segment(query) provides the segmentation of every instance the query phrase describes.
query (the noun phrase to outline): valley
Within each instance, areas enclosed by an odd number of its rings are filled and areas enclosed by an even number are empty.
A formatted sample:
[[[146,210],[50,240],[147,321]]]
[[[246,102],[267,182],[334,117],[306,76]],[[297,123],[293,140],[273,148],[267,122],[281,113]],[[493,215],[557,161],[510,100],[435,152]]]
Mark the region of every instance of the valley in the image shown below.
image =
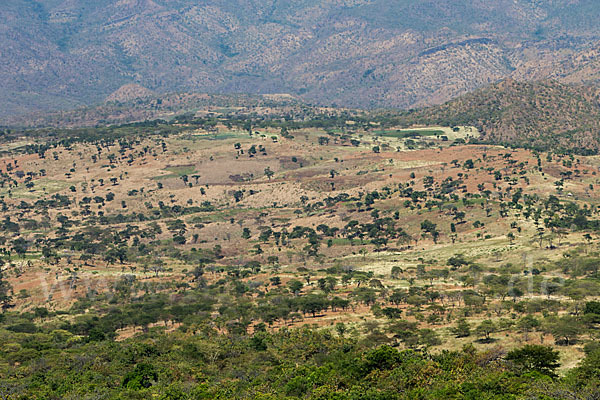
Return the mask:
[[[108,360],[99,376],[114,376],[120,363],[136,373],[141,362],[153,362],[159,384],[125,386],[130,396],[162,393],[171,384],[187,398],[211,398],[231,390],[235,399],[255,389],[293,397],[316,396],[324,383],[299,386],[265,365],[268,376],[288,382],[280,389],[259,381],[238,378],[240,357],[257,357],[264,350],[283,355],[293,335],[305,335],[306,346],[348,346],[350,353],[391,350],[420,357],[452,351],[452,357],[501,358],[521,346],[540,345],[557,350],[556,374],[569,376],[597,345],[599,197],[598,193],[600,160],[594,155],[515,148],[481,142],[478,129],[470,126],[399,126],[378,114],[317,113],[302,121],[289,118],[289,109],[272,108],[265,115],[196,111],[196,116],[180,115],[170,120],[82,129],[53,128],[5,131],[0,162],[0,193],[2,212],[2,335],[4,343],[0,372],[16,385],[26,385],[25,393],[36,393],[36,387],[52,388],[51,383],[33,384],[33,360],[107,351],[102,346],[118,346],[124,355],[137,346],[197,348],[180,360],[177,368],[150,354],[131,356],[138,361]],[[480,364],[472,360],[484,374],[504,374],[514,380],[513,394],[522,394],[516,382],[527,377],[493,361]],[[68,370],[48,368],[46,379],[69,380]],[[426,384],[432,397],[447,384],[440,376]],[[174,371],[196,389],[184,389],[167,376]],[[249,341],[247,350],[222,350]],[[467,376],[460,376],[463,385],[480,385]],[[90,360],[82,367],[92,372],[99,367]],[[541,381],[527,390],[548,391]],[[47,343],[43,349],[30,346],[31,340]],[[76,396],[76,390],[64,388],[62,394]],[[118,389],[102,386],[106,396]],[[347,392],[339,382],[339,396]],[[89,376],[89,385],[101,378]],[[189,364],[197,356],[204,361]]]

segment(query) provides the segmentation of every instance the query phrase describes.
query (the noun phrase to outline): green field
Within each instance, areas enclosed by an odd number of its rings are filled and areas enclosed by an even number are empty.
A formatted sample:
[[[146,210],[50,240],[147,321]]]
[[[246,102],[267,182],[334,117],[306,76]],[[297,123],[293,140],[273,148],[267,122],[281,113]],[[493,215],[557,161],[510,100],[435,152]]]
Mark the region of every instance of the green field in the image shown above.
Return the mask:
[[[20,198],[36,199],[41,197],[59,192],[67,188],[71,185],[77,185],[78,182],[74,181],[67,181],[47,179],[34,180],[34,186],[30,189],[25,187],[25,184],[20,184],[18,187],[10,189],[6,187],[0,189],[0,196],[9,196],[9,190],[13,197]]]
[[[375,135],[380,136],[388,137],[397,138],[401,139],[406,138],[423,137],[424,136],[428,137],[433,136],[440,136],[445,135],[445,132],[440,130],[388,130],[384,131],[374,131]]]
[[[225,140],[235,138],[239,136],[238,134],[231,132],[227,132],[229,133],[208,134],[204,135],[194,135],[190,137],[193,140]]]

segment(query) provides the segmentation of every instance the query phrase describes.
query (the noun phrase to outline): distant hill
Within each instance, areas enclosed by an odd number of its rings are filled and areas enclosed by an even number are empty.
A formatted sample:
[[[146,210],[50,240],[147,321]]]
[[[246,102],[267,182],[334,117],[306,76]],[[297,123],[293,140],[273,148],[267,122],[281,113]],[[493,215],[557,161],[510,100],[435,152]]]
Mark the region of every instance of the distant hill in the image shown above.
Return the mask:
[[[121,89],[107,102],[101,105],[51,113],[42,113],[4,119],[8,125],[26,127],[76,127],[119,124],[159,119],[169,120],[174,117],[186,114],[202,117],[209,115],[252,116],[257,119],[263,116],[283,115],[300,121],[307,117],[320,114],[341,115],[348,112],[354,115],[359,115],[366,121],[378,121],[388,127],[437,126],[475,126],[481,133],[480,140],[490,143],[547,150],[570,150],[579,153],[597,153],[600,149],[600,89],[594,86],[567,84],[554,81],[520,82],[509,78],[500,82],[464,95],[440,105],[401,112],[396,110],[367,112],[356,109],[321,109],[303,102],[299,99],[288,95],[216,95],[197,93],[176,93],[165,95],[154,95],[143,88],[129,86]]]
[[[600,48],[600,3],[596,0],[501,0],[491,1],[469,0],[297,0],[206,0],[7,0],[0,7],[0,85],[3,94],[0,117],[24,113],[74,108],[100,103],[125,85],[137,85],[155,93],[192,92],[215,93],[286,93],[301,97],[307,102],[365,108],[388,107],[409,108],[442,103],[463,94],[510,77],[520,80],[538,80],[550,78],[571,83],[595,83],[599,82]]]
[[[139,85],[135,84],[128,84],[121,87],[106,98],[106,102],[124,102],[139,99],[154,97],[155,95],[152,91],[145,88]]]
[[[580,152],[597,152],[600,148],[600,90],[594,87],[562,84],[554,81],[534,82],[519,82],[510,79],[460,97],[442,105],[419,110],[405,114],[398,118],[399,123],[407,125],[417,124],[464,125],[476,126],[482,133],[482,140],[495,143],[523,146],[548,150],[571,149]]]
[[[175,93],[163,95],[156,95],[144,88],[129,85],[121,88],[109,97],[106,102],[96,106],[82,107],[70,110],[46,113],[42,112],[6,118],[2,121],[6,126],[21,127],[58,127],[65,128],[123,124],[159,119],[169,120],[173,117],[187,114],[200,116],[252,112],[257,115],[283,111],[298,112],[311,108],[295,98],[288,95],[219,95],[200,93]]]

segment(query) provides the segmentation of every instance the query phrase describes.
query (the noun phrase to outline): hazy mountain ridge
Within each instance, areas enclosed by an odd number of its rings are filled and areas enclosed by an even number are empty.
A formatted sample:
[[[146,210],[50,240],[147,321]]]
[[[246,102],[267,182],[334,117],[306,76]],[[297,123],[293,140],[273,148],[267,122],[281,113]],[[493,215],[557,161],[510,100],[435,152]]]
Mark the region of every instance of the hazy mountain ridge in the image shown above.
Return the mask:
[[[161,95],[153,95],[147,89],[128,85],[111,94],[103,104],[89,107],[82,107],[72,110],[31,114],[7,118],[4,122],[10,126],[19,127],[52,127],[67,128],[125,124],[160,119],[169,119],[177,115],[189,114],[193,115],[210,113],[221,114],[222,112],[268,114],[272,111],[291,110],[302,110],[313,109],[295,98],[284,95],[219,95],[200,93],[176,93]]]
[[[125,84],[138,84],[157,93],[184,91],[236,93],[291,93],[313,102],[359,107],[395,107],[406,108],[439,103],[510,76],[520,79],[554,78],[568,82],[597,82],[598,45],[599,31],[594,22],[600,13],[600,5],[591,1],[514,1],[481,2],[473,0],[465,2],[446,1],[323,0],[318,2],[262,0],[257,2],[215,0],[199,3],[189,0],[125,0],[75,1],[69,0],[39,1],[9,0],[0,11],[0,19],[7,22],[0,31],[0,84],[9,98],[0,109],[0,116],[98,103]]]

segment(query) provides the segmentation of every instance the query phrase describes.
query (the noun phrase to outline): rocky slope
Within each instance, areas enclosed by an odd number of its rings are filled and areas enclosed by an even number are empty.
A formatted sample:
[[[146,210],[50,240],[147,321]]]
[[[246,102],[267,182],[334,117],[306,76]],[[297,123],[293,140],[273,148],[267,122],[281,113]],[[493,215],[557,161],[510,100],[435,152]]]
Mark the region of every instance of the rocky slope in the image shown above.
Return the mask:
[[[7,0],[0,9],[0,87],[5,95],[0,110],[0,116],[44,110],[62,109],[101,102],[124,85],[136,84],[156,93],[183,91],[218,93],[288,93],[302,96],[306,101],[357,107],[393,107],[408,108],[439,103],[510,76],[522,80],[551,78],[576,83],[594,83],[598,81],[600,31],[596,23],[600,12],[600,4],[592,0],[499,0],[495,2],[442,0],[321,0],[315,1],[251,0],[211,0],[200,2],[189,0]]]

